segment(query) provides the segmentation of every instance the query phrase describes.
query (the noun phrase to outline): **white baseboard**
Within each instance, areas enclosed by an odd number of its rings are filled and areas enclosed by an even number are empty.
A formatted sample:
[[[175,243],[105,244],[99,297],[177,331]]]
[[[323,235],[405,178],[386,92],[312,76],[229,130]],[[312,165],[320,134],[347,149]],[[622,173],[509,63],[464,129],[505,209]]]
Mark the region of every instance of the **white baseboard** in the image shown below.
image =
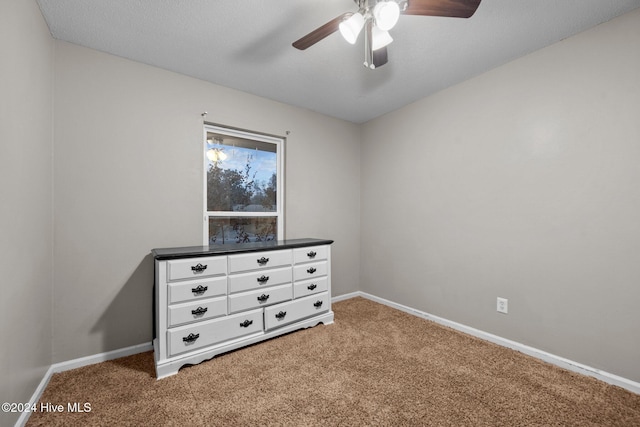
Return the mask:
[[[50,379],[53,374],[53,368],[54,367],[50,366],[29,401],[29,406],[32,407],[37,404],[43,392],[48,384]],[[27,411],[21,413],[20,417],[19,417],[14,426],[17,427],[23,427],[29,419],[31,412],[25,412]]]
[[[341,295],[333,297],[332,298],[332,303],[353,298],[359,296],[365,297],[364,296],[365,294],[359,291],[358,291],[350,293]]]
[[[504,338],[452,321],[406,306],[363,292],[359,291],[332,298],[332,302],[340,301],[359,296],[388,306],[419,317],[423,318],[468,334],[517,351],[574,372],[590,376],[610,384],[618,386],[637,394],[640,394],[640,383],[617,375],[594,368],[511,340]]]
[[[132,355],[153,350],[152,342],[149,342],[107,352],[75,359],[69,361],[57,363],[52,365],[53,373],[58,373],[85,366]]]
[[[152,350],[153,348],[152,343],[145,343],[94,355],[71,360],[64,362],[56,363],[50,366],[29,401],[30,405],[36,405],[54,373],[58,373],[81,367],[136,354]],[[23,427],[29,419],[30,412],[23,412],[15,424],[16,427]]]

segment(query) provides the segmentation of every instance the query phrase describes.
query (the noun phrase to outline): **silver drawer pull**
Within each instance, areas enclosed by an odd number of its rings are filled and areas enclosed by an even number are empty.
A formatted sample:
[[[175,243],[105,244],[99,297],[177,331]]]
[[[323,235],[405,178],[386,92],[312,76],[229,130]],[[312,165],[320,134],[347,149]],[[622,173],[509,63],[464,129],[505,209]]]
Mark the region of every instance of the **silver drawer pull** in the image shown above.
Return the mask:
[[[312,284],[307,287],[309,289],[307,290],[312,290],[316,289],[317,285],[316,284]]]
[[[257,259],[257,263],[261,266],[263,266],[267,264],[269,260],[269,258],[262,257],[259,259]]]
[[[324,301],[319,300],[313,304],[315,306],[313,307],[320,308],[322,306],[323,302]]]
[[[310,258],[315,258],[315,257],[317,254],[317,252],[313,251],[311,251],[307,253],[307,256]]]
[[[307,272],[310,274],[312,274],[316,272],[317,270],[316,268],[312,267],[308,269],[307,268]]]
[[[240,323],[240,327],[245,327],[245,328],[249,326],[253,323],[253,320],[245,320],[244,322]]]
[[[282,319],[287,315],[286,311],[280,311],[279,313],[275,314],[275,316],[276,318],[281,320]]]
[[[261,277],[257,278],[257,281],[260,283],[258,284],[263,284],[267,282],[269,280],[269,276],[262,275]]]
[[[195,266],[191,266],[191,268],[192,272],[197,273],[202,273],[207,267],[207,265],[203,265],[200,263],[199,263]]]
[[[268,301],[269,295],[262,294],[261,296],[257,297],[257,300],[260,302],[265,302],[267,299]]]
[[[189,343],[193,343],[194,342],[199,338],[199,334],[195,334],[191,333],[186,337],[184,337],[182,338],[183,342]]]
[[[204,286],[200,285],[195,288],[192,288],[191,290],[194,294],[199,295],[201,295],[208,290],[208,286]]]
[[[207,307],[203,308],[204,307],[199,307],[196,309],[191,311],[192,315],[196,316],[200,316],[204,314],[208,311],[208,309]]]

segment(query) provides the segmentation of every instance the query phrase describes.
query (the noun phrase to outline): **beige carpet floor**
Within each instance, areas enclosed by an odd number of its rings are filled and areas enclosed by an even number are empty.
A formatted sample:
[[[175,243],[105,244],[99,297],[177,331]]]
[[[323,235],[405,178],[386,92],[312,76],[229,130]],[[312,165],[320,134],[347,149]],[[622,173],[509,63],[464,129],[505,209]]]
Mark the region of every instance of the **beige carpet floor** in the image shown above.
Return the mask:
[[[54,404],[89,403],[92,411],[81,413],[33,413],[27,423],[31,426],[394,426],[640,426],[640,395],[548,364],[533,358],[362,298],[354,298],[333,304],[336,324],[302,330],[220,356],[198,365],[184,368],[177,375],[157,381],[154,376],[153,354],[149,352],[55,374],[42,395],[41,402]]]

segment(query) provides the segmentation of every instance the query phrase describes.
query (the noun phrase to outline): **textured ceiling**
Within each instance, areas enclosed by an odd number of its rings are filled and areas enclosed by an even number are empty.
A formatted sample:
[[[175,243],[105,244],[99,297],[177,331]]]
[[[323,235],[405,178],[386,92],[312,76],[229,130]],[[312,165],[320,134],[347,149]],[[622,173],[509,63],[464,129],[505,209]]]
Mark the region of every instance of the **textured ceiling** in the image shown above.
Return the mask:
[[[337,32],[303,52],[293,48],[290,43],[346,11],[357,11],[356,3],[350,0],[37,0],[54,38],[70,42],[264,97],[357,123],[365,122],[469,78],[618,16],[640,6],[640,0],[483,0],[474,16],[469,19],[411,16],[402,16],[391,34],[395,40],[389,47],[389,63],[375,70],[363,68],[364,50],[362,35],[356,45],[348,45]]]

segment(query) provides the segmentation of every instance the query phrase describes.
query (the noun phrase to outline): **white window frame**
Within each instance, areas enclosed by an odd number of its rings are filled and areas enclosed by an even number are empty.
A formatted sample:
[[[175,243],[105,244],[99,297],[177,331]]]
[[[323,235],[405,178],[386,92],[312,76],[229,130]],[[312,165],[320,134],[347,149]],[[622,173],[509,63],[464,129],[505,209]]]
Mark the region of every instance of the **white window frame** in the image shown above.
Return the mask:
[[[277,239],[282,241],[285,237],[284,228],[284,175],[285,171],[284,164],[285,137],[274,136],[256,132],[237,129],[209,123],[205,123],[203,131],[203,150],[202,154],[203,164],[203,244],[209,246],[209,218],[214,217],[276,217],[277,229]],[[231,211],[207,211],[207,178],[208,160],[206,154],[208,149],[207,144],[207,132],[211,132],[228,136],[254,140],[262,142],[271,143],[276,145],[276,157],[277,161],[276,172],[277,177],[276,188],[276,212],[253,212]]]

